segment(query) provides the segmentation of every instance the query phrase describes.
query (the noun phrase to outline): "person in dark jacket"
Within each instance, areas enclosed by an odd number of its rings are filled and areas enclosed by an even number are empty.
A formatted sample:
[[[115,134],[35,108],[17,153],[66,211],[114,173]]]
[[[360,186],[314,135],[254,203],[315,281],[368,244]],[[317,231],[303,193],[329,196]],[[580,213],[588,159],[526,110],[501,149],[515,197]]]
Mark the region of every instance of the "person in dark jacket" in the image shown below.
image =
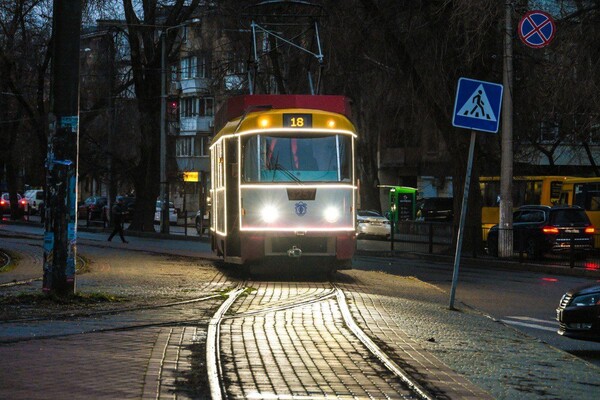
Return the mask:
[[[114,225],[113,230],[108,239],[109,243],[114,236],[118,233],[123,243],[129,243],[124,239],[123,226],[124,216],[127,212],[127,211],[123,203],[123,198],[120,196],[118,196],[112,208],[112,221]]]

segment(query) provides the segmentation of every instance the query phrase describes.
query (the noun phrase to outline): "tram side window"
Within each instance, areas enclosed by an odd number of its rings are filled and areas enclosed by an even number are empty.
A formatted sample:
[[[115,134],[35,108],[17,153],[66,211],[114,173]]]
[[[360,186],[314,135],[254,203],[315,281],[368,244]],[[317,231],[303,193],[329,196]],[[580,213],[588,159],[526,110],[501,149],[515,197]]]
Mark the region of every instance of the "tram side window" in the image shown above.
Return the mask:
[[[248,139],[243,145],[243,151],[242,149],[243,157],[242,163],[243,168],[242,175],[244,182],[255,182],[259,180],[260,172],[258,162],[258,160],[262,158],[258,152],[258,148],[257,143],[259,139],[260,141],[260,136],[256,136]]]

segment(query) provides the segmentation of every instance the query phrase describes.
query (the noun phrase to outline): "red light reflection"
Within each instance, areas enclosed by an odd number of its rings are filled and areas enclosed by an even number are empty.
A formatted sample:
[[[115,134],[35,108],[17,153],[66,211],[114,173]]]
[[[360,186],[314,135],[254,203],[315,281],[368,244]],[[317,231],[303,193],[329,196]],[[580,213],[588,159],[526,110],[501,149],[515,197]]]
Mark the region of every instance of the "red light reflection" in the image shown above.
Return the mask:
[[[542,281],[549,282],[558,282],[558,279],[556,278],[551,278],[546,277],[542,278]]]
[[[584,265],[584,269],[587,270],[592,271],[596,271],[600,270],[600,264],[599,264],[596,262],[585,262]]]

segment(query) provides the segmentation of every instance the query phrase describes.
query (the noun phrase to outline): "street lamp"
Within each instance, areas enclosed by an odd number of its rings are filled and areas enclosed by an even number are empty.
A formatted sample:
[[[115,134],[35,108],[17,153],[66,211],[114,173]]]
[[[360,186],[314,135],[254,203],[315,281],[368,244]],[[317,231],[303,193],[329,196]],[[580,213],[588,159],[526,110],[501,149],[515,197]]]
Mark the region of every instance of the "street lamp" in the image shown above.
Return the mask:
[[[167,74],[166,67],[166,37],[170,29],[177,29],[191,24],[200,22],[200,18],[195,18],[182,24],[166,28],[161,33],[161,92],[160,129],[160,194],[161,204],[160,233],[169,234],[169,193],[166,168],[167,160],[167,149],[166,118],[166,100],[167,96],[166,89],[166,78]]]

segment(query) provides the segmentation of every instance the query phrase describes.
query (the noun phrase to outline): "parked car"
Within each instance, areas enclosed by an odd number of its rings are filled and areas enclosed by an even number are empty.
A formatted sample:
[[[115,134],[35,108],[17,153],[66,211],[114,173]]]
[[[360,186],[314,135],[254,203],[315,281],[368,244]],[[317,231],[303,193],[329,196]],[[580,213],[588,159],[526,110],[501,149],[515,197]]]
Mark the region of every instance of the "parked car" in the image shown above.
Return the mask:
[[[174,206],[174,202],[169,202],[169,223],[173,225],[177,225],[177,217],[178,219],[177,211]],[[158,200],[156,203],[156,207],[154,219],[154,223],[160,223],[162,201]]]
[[[29,211],[32,214],[36,214],[43,210],[43,207],[45,199],[45,194],[43,190],[39,189],[32,189],[26,191],[24,195],[25,199],[28,201]]]
[[[83,219],[98,220],[104,217],[103,212],[104,208],[107,204],[107,198],[102,196],[90,196],[83,201],[78,207],[78,218]]]
[[[0,197],[0,215],[10,213],[10,197],[8,192],[4,192]],[[23,215],[27,212],[28,208],[28,201],[19,194],[17,194],[17,197],[19,205],[19,212]]]
[[[372,210],[357,210],[357,218],[356,233],[357,237],[383,237],[381,238],[389,239],[391,235],[391,225],[389,220],[376,211]]]
[[[452,221],[454,215],[453,202],[453,198],[435,197],[430,198],[424,198],[417,201],[416,209],[416,219],[424,221]]]
[[[536,259],[547,253],[555,253],[568,252],[572,250],[580,254],[585,254],[593,249],[595,230],[584,210],[577,206],[542,206],[530,205],[520,207],[513,215],[513,251],[526,253],[529,258]],[[487,240],[489,255],[498,256],[498,243],[499,229],[498,225],[494,225],[489,232]]]
[[[569,290],[561,299],[557,311],[557,320],[559,324],[558,334],[575,339],[593,341],[600,341],[600,284],[596,283]]]

